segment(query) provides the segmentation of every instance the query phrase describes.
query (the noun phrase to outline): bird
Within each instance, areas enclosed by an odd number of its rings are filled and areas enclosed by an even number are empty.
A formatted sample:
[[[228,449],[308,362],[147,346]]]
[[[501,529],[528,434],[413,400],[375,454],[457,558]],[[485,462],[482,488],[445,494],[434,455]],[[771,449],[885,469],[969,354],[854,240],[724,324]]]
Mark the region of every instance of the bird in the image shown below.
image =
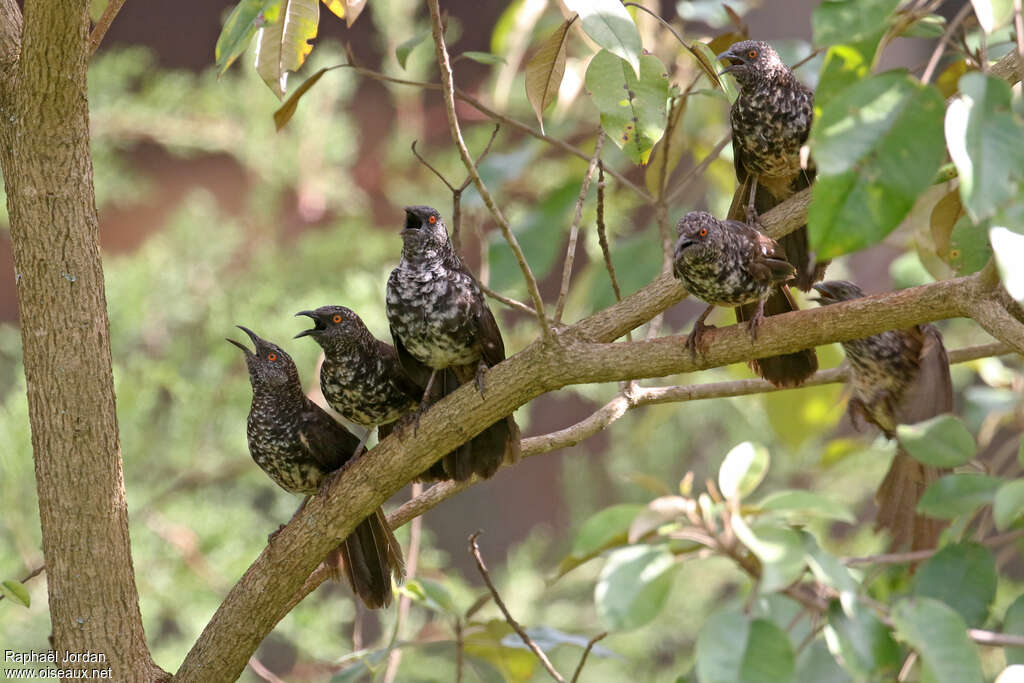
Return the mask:
[[[331,475],[352,458],[359,444],[359,439],[307,397],[303,391],[295,363],[284,350],[245,327],[238,326],[254,343],[254,351],[234,339],[226,340],[244,351],[253,395],[247,426],[248,446],[253,459],[272,480],[288,492],[305,496],[300,511],[311,495],[316,494]],[[387,523],[382,509],[378,509],[360,522],[353,531],[327,558],[327,564],[336,580],[342,570],[356,595],[371,609],[389,605],[392,600],[392,576],[399,582],[403,581],[405,571],[401,548]]]
[[[947,354],[940,331],[932,325],[917,325],[905,329],[891,330],[867,337],[842,342],[850,369],[848,384],[851,392],[848,409],[855,426],[864,421],[874,424],[888,439],[895,439],[898,424],[913,424],[953,410],[953,391]],[[935,548],[943,522],[917,514],[916,507],[927,486],[946,471],[917,461],[898,445],[893,461],[875,495],[877,505],[876,530],[887,529],[890,533],[892,550],[919,550]],[[856,285],[847,281],[827,281],[815,285],[819,305],[829,305],[863,297],[865,293]]]
[[[719,74],[731,73],[737,81],[739,93],[730,110],[734,166],[738,185],[727,217],[757,224],[758,216],[811,185],[816,172],[811,158],[802,163],[801,148],[805,145],[812,126],[814,99],[813,92],[799,81],[769,44],[763,41],[747,40],[733,44],[716,58],[729,63]],[[806,226],[802,226],[779,240],[787,255],[787,259],[797,270],[794,284],[804,291],[810,291],[813,282],[822,280],[827,262],[813,263],[809,250]]]
[[[436,209],[423,205],[405,207],[406,216],[401,233],[403,244],[400,262],[388,278],[386,292],[386,312],[396,351],[403,367],[414,381],[425,386],[424,396],[429,395],[435,383],[441,382],[440,395],[447,395],[466,382],[474,381],[479,392],[484,393],[486,371],[506,358],[503,340],[495,319],[475,278],[462,263],[452,245],[443,219]],[[465,481],[475,474],[485,478],[493,476],[504,461],[515,462],[520,457],[519,428],[510,414],[490,425],[470,441],[467,448],[457,449],[443,458],[445,470],[456,481]],[[419,410],[424,410],[429,403],[424,399]]]
[[[719,220],[706,211],[692,211],[683,216],[677,223],[678,238],[673,251],[673,273],[694,296],[709,304],[708,308],[699,316],[687,341],[687,346],[694,357],[701,346],[701,337],[708,326],[703,323],[715,306],[748,306],[753,313],[742,318],[737,307],[737,321],[746,321],[751,338],[756,339],[758,327],[763,318],[765,302],[778,294],[792,297],[785,283],[794,277],[795,269],[786,259],[785,252],[777,242],[748,224],[733,220]],[[796,352],[750,361],[751,368],[777,386],[796,386],[804,381],[817,370],[817,357],[813,348]]]
[[[346,306],[330,305],[297,313],[312,319],[314,327],[300,332],[294,338],[309,336],[320,345],[324,352],[324,360],[320,368],[320,387],[329,406],[345,418],[368,429],[367,435],[376,428],[379,440],[385,438],[402,419],[416,413],[426,387],[414,382],[405,371],[393,346],[374,337],[358,315]],[[447,479],[441,460],[420,476],[421,480]],[[359,449],[365,445],[365,437]]]

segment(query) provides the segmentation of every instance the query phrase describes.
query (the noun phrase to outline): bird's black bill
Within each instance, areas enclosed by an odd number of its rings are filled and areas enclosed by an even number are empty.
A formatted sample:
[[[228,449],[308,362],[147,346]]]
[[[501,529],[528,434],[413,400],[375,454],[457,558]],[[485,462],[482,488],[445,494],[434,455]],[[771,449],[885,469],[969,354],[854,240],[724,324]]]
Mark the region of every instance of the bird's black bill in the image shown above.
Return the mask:
[[[226,338],[225,340],[230,343],[234,345],[243,351],[247,356],[254,355],[252,351],[251,351],[242,343],[230,338]]]
[[[816,292],[820,295],[810,300],[823,305],[837,303],[842,300],[831,288],[827,283],[819,283],[812,286]]]
[[[237,327],[247,334],[251,340],[258,351],[259,347],[264,341],[250,329],[240,325],[237,325]]]
[[[718,72],[718,76],[732,72],[735,68],[744,64],[746,62],[742,58],[738,57],[729,51],[724,52],[716,55],[716,61],[726,61],[727,65],[724,69]]]
[[[406,220],[404,226],[404,230],[417,230],[422,228],[423,222],[422,218],[415,213],[408,209],[406,209]]]
[[[297,316],[306,316],[314,320],[314,328],[301,331],[294,338],[296,339],[313,334],[319,331],[326,329],[326,327],[316,314],[315,312],[307,310],[308,311],[301,311],[295,314]]]

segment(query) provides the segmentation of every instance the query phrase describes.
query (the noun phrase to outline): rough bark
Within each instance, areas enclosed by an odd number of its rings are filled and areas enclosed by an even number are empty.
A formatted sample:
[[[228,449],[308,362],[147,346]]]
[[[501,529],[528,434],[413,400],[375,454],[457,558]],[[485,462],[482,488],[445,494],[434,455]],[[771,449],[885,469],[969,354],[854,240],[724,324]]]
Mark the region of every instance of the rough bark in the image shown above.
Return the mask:
[[[33,448],[54,648],[60,653],[103,653],[106,663],[68,664],[59,668],[111,668],[114,681],[149,681],[159,677],[145,643],[131,558],[114,395],[111,356],[91,164],[86,76],[89,51],[88,0],[26,0],[23,24],[15,0],[0,0],[0,156],[7,190]]]

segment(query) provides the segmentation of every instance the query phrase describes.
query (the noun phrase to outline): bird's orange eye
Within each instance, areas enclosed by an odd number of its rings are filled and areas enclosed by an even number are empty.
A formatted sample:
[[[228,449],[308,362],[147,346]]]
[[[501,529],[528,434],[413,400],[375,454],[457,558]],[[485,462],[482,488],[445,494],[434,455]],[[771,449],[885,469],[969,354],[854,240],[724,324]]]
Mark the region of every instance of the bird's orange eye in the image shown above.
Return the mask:
[[[336,314],[332,317],[332,321],[337,324],[341,322],[342,320],[342,315],[340,314]]]
[[[747,54],[749,59],[756,59],[758,55],[758,51],[755,49],[750,49]]]
[[[433,215],[428,218],[428,222],[431,224],[435,224],[437,222],[437,218]]]
[[[708,231],[707,232],[707,228],[701,228],[699,232],[699,235],[702,237],[706,236]]]
[[[267,359],[272,362],[277,360],[277,354],[272,352],[267,355]]]

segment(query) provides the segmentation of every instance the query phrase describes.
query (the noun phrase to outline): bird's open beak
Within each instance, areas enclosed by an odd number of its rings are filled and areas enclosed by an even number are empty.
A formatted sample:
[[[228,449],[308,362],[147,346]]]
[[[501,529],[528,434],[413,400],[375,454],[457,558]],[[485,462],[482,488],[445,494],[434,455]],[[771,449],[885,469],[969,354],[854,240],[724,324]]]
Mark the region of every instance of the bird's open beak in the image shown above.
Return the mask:
[[[297,316],[306,316],[314,320],[314,328],[304,330],[295,335],[295,339],[306,336],[315,334],[317,332],[325,329],[323,324],[315,312],[310,310],[301,311],[295,314]]]
[[[810,300],[820,304],[825,305],[839,302],[840,301],[827,283],[819,283],[813,285],[814,290],[820,295],[817,297],[810,297]]]
[[[695,240],[684,238],[680,238],[677,242],[674,249],[677,252],[682,251],[689,247],[694,245],[697,243]]]
[[[421,229],[423,224],[423,219],[413,211],[410,207],[405,207],[406,219],[402,232],[415,231]]]
[[[717,55],[716,54],[716,61],[728,60],[728,64],[725,68],[718,72],[719,76],[727,73],[731,73],[734,69],[746,63],[746,61],[743,57],[735,55],[735,54],[728,50]]]
[[[245,353],[247,358],[256,355],[254,352],[249,349],[242,343],[230,338],[226,338],[227,341],[240,349]],[[260,341],[263,341],[249,329],[242,326],[237,326],[249,336],[258,350]]]

